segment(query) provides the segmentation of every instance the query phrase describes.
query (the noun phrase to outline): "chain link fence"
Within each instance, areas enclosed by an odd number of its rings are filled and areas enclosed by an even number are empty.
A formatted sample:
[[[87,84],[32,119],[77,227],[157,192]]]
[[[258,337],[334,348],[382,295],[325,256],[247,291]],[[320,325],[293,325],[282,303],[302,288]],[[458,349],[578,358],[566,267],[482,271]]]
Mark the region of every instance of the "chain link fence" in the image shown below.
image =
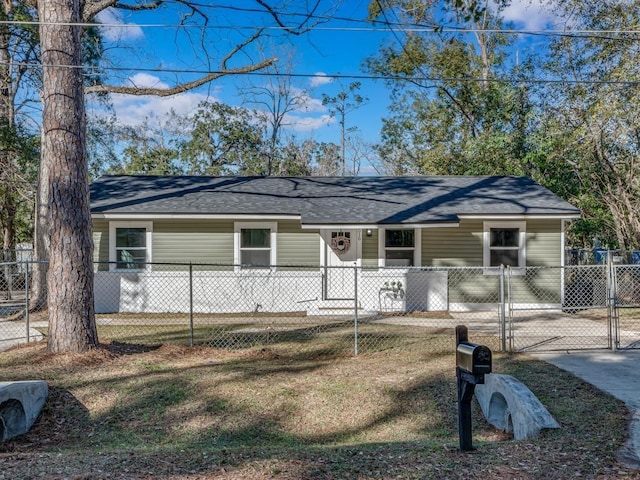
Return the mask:
[[[46,299],[42,298],[35,303],[30,295],[33,290],[33,283],[31,275],[38,265],[46,268],[46,262],[33,262],[31,250],[3,250],[3,258],[12,260],[0,262],[0,350],[20,343],[43,340],[44,336],[42,331],[32,327],[30,320],[31,313],[36,311],[41,312],[40,316],[46,315]]]
[[[18,299],[24,294],[25,288],[25,283],[26,269],[32,260],[33,252],[29,247],[24,249],[3,249],[0,267],[0,301],[10,301],[14,299]]]
[[[640,347],[640,266],[605,264],[558,267],[529,267],[521,269],[472,267],[416,268],[285,266],[257,269],[234,265],[176,264],[148,264],[138,270],[115,270],[116,264],[95,263],[94,284],[96,319],[100,341],[152,345],[163,344],[204,345],[222,349],[265,348],[286,348],[322,354],[355,354],[395,348],[405,349],[438,335],[453,346],[455,325],[468,326],[473,341],[484,344],[497,351],[535,351]],[[11,300],[0,300],[0,349],[6,340],[43,338],[47,333],[47,310],[35,302],[43,299],[33,290],[34,262],[11,262],[11,270],[24,270],[24,289],[20,295],[15,288]]]
[[[633,265],[619,265],[612,269],[612,284],[613,294],[616,301],[612,304],[611,315],[612,330],[614,334],[614,344],[617,348],[628,349],[640,348],[640,336],[636,333],[640,331],[640,267]]]
[[[465,322],[474,330],[474,339],[499,348],[498,291],[480,281],[486,272],[482,269],[409,269],[385,268],[282,266],[271,269],[245,269],[239,266],[219,265],[152,265],[147,271],[131,273],[113,272],[104,267],[96,271],[96,310],[103,336],[143,343],[150,330],[140,331],[144,323],[153,325],[154,335],[164,342],[178,340],[181,325],[188,327],[189,337],[181,340],[221,348],[239,348],[281,344],[298,345],[312,344],[319,350],[329,353],[356,353],[397,347],[410,348],[412,343],[424,341],[435,333],[452,332],[456,325]],[[492,277],[496,286],[497,275]]]

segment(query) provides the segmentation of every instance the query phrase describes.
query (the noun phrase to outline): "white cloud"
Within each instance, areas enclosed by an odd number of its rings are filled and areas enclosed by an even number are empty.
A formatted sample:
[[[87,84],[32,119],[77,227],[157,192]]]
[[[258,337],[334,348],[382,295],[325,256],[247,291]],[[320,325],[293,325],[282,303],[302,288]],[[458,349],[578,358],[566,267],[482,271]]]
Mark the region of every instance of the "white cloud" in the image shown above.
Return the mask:
[[[199,103],[207,99],[214,100],[204,94],[190,93],[184,93],[169,97],[142,96],[140,97],[129,95],[115,94],[111,95],[112,103],[119,122],[126,125],[133,126],[141,125],[146,119],[151,123],[157,122],[161,124],[169,112],[173,110],[180,115],[186,115],[195,111]]]
[[[364,163],[360,168],[358,172],[359,177],[360,176],[376,176],[380,175],[380,173],[374,166]]]
[[[505,21],[513,22],[527,30],[540,30],[548,27],[558,18],[545,5],[545,0],[512,0],[511,4],[502,11],[502,16]]]
[[[125,83],[127,86],[131,86],[141,88],[147,88],[168,89],[169,85],[161,81],[158,77],[145,73],[139,73],[127,79]]]
[[[296,132],[311,132],[335,122],[334,118],[327,114],[318,117],[302,116],[290,116],[287,122],[290,126],[289,128]]]
[[[128,24],[124,21],[122,13],[113,8],[107,8],[97,14],[95,18],[97,22],[104,25],[99,27],[101,34],[106,40],[115,42],[118,41],[131,41],[139,39],[144,36],[142,29],[138,26],[134,24]]]
[[[324,112],[327,110],[325,104],[324,106],[321,99],[313,98],[309,97],[306,104],[306,111],[309,112],[314,112],[318,113],[320,112]]]
[[[317,72],[309,81],[310,86],[313,88],[331,83],[332,81],[333,83],[333,78],[326,75],[326,73],[322,72]]]
[[[129,126],[139,126],[146,120],[152,124],[162,124],[165,120],[168,113],[173,111],[180,115],[186,115],[194,112],[202,101],[216,101],[220,100],[210,93],[187,92],[167,97],[126,95],[122,94],[111,94],[110,97],[112,105],[119,123]],[[170,87],[158,78],[144,73],[140,73],[126,80],[124,84],[128,86],[162,88]],[[97,116],[105,113],[98,105],[90,113]]]
[[[298,105],[296,111],[300,112],[309,113],[322,113],[326,111],[326,107],[322,104],[322,100],[318,98],[311,97],[308,93],[300,89],[293,88],[291,93],[299,98]]]

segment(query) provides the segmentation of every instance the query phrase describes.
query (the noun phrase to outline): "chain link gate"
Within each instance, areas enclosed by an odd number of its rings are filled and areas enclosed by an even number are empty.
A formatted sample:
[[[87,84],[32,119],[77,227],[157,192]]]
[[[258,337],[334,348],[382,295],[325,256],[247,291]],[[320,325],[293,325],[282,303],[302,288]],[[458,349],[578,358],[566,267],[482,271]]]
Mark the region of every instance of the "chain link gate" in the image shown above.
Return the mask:
[[[617,265],[610,254],[608,261],[595,265],[575,265],[560,267],[529,267],[525,269],[505,268],[505,313],[507,350],[513,352],[600,349],[640,349],[640,265],[630,264]]]
[[[640,265],[615,265],[611,264],[613,290],[611,297],[610,314],[612,327],[614,334],[614,349],[640,349]]]
[[[562,350],[613,349],[613,338],[610,302],[612,288],[611,276],[607,265],[581,265],[583,266],[510,268],[505,268],[506,300],[506,318],[508,335],[508,350],[512,352],[528,352]]]

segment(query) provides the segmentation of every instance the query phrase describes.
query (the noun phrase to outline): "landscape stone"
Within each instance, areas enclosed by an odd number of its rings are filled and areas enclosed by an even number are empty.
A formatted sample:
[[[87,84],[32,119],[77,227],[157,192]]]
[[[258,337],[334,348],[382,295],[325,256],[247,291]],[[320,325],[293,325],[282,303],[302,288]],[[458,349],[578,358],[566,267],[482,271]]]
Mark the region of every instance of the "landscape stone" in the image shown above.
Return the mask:
[[[39,415],[46,401],[48,394],[48,384],[44,381],[15,381],[13,382],[0,382],[0,441],[5,441],[25,433],[29,430]]]
[[[529,388],[513,376],[501,374],[487,374],[485,378],[485,383],[476,386],[475,393],[483,413],[488,422],[497,428],[513,434],[516,441],[536,436],[544,428],[560,428],[560,426]]]

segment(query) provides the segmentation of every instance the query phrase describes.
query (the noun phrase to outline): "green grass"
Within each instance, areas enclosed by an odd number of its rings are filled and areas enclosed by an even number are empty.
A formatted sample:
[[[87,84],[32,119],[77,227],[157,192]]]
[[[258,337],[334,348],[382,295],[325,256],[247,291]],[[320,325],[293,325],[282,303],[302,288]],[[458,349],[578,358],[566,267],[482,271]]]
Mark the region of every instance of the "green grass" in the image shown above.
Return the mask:
[[[178,346],[146,347],[120,343],[81,355],[50,355],[38,344],[0,353],[0,374],[6,380],[47,379],[51,394],[40,419],[28,434],[1,445],[0,465],[6,478],[97,478],[228,479],[279,478],[289,479],[448,478],[616,478],[634,473],[619,466],[614,455],[626,437],[628,413],[624,405],[563,371],[527,357],[494,354],[494,372],[512,374],[527,384],[561,424],[563,429],[544,431],[537,439],[515,442],[486,423],[476,405],[473,412],[475,453],[463,454],[458,451],[455,371],[451,333],[422,335],[409,329],[401,348],[396,345],[401,332],[394,330],[393,346],[382,341],[359,356],[340,354],[334,343],[346,341],[339,329],[332,335],[310,336],[301,344],[286,340],[264,347],[229,350]]]

